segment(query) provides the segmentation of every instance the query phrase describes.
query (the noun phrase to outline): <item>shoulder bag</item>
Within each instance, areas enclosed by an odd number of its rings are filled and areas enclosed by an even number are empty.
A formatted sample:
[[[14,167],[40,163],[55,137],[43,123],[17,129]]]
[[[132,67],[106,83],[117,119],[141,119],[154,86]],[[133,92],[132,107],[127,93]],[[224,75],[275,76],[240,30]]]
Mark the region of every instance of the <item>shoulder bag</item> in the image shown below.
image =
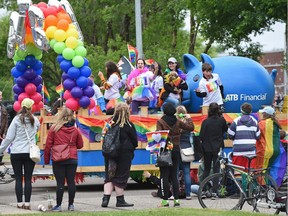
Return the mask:
[[[28,142],[30,146],[30,154],[29,152],[31,160],[35,162],[36,163],[40,162],[40,149],[36,144],[32,143],[28,134],[27,129],[25,124],[24,127],[25,131],[28,141]]]
[[[182,162],[191,162],[195,160],[194,151],[194,149],[190,138],[190,144],[191,146],[187,148],[181,148],[181,144],[180,147],[180,153]],[[191,136],[193,135],[191,132]]]
[[[72,144],[73,132],[70,139],[70,142],[67,144],[53,145],[51,155],[52,153],[52,160],[53,162],[57,162],[64,161],[70,159],[70,145]]]

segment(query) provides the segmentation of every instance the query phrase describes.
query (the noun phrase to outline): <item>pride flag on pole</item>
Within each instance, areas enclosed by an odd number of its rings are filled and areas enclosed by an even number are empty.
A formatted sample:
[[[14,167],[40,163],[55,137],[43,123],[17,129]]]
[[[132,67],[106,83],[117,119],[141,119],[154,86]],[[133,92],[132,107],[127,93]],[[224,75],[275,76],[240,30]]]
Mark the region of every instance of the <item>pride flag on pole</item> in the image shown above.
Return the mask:
[[[57,94],[58,93],[61,97],[64,91],[64,88],[62,84],[62,82],[60,85],[56,86],[55,91],[56,89]]]
[[[163,148],[165,147],[169,132],[169,130],[162,130],[160,131],[148,132],[146,133],[148,144],[147,142],[146,150],[150,151],[151,154],[158,154],[160,151],[161,146]]]
[[[127,45],[129,57],[131,63],[136,63],[136,61],[138,57],[138,50],[134,47],[128,44]]]
[[[50,95],[45,85],[44,84],[43,82],[42,91],[42,92],[44,103],[49,103],[50,101]]]

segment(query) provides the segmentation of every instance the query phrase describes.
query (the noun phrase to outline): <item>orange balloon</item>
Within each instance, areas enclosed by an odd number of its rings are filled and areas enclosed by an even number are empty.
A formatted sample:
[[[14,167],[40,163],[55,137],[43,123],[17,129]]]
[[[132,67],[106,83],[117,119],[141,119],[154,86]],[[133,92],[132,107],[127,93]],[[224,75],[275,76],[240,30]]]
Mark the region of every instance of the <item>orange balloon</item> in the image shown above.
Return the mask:
[[[59,20],[64,19],[68,21],[68,23],[71,23],[72,22],[70,16],[67,14],[60,14],[58,17]],[[59,13],[58,12],[58,14],[59,14]]]
[[[25,39],[25,44],[32,43],[34,43],[34,40],[32,34],[27,34],[26,32]]]
[[[58,18],[56,16],[52,15],[48,15],[45,19],[45,29],[46,29],[50,26],[57,26]]]
[[[69,22],[68,21],[64,19],[60,19],[57,24],[57,28],[60,29],[61,29],[65,31],[69,28]]]
[[[32,32],[30,27],[26,27],[26,34],[32,34]]]

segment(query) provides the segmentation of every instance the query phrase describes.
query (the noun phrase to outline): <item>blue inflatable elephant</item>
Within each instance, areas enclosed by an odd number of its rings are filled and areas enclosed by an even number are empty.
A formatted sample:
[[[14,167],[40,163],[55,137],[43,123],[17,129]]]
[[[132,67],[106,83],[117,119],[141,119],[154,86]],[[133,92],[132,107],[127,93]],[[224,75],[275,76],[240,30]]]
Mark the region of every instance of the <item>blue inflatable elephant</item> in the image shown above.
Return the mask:
[[[205,54],[201,54],[201,59],[204,64],[206,62],[212,65],[213,73],[217,73],[219,75],[224,87],[225,102],[224,103],[225,112],[230,113],[240,113],[240,106],[245,102],[252,104],[253,112],[257,112],[264,105],[271,105],[273,102],[275,90],[273,80],[265,68],[257,62],[248,58],[243,57],[231,56],[212,58]],[[192,54],[185,54],[183,57],[184,66],[187,74],[187,79],[186,79],[189,89],[184,92],[182,104],[185,105],[189,112],[201,112],[201,107],[203,99],[196,96],[196,94],[194,90],[198,88],[199,82],[202,77],[202,63],[197,60]]]

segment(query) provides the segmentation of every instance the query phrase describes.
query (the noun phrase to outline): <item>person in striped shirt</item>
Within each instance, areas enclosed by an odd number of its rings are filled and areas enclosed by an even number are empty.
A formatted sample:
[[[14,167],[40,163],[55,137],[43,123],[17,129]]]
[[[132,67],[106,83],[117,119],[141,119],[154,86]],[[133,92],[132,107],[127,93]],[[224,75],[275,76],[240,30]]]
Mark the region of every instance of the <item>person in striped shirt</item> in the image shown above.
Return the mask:
[[[232,123],[228,131],[229,138],[233,140],[233,156],[232,160],[233,164],[236,164],[242,166],[248,167],[248,159],[242,155],[249,156],[256,155],[256,142],[260,137],[260,132],[257,120],[252,116],[250,115],[252,111],[252,105],[248,103],[243,103],[241,106],[241,116],[237,117]],[[254,167],[255,162],[253,158],[250,167]]]

